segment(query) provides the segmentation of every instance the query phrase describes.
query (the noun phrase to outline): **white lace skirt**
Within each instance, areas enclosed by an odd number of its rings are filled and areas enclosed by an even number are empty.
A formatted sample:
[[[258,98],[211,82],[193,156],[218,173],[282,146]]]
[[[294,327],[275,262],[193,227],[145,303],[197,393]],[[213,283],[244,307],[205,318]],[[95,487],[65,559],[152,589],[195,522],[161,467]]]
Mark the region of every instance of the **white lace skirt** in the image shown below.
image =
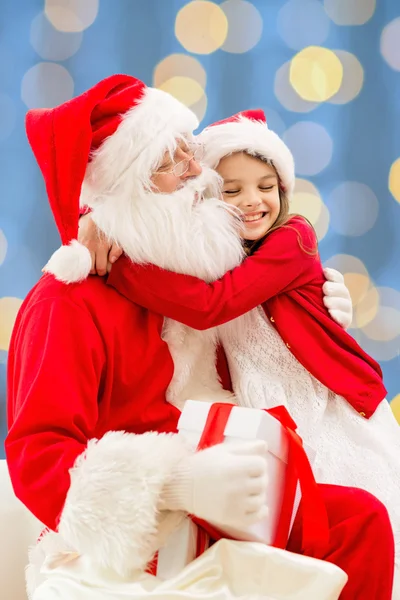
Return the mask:
[[[371,419],[364,419],[345,399],[334,394],[314,378],[293,356],[279,335],[266,318],[262,309],[258,308],[218,329],[228,359],[234,391],[239,404],[259,408],[269,408],[282,404],[286,406],[297,425],[304,442],[316,452],[313,467],[318,482],[361,488],[371,493],[381,500],[388,510],[394,532],[396,548],[396,581],[394,599],[400,600],[400,428],[386,400],[382,401]]]

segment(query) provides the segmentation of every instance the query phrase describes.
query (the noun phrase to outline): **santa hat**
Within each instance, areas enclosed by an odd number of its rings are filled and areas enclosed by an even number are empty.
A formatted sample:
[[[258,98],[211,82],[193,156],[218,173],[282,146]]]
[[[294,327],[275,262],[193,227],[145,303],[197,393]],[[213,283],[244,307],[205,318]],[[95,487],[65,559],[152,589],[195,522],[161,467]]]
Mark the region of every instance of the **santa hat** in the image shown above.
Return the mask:
[[[28,139],[43,175],[50,204],[63,244],[53,255],[44,270],[54,273],[58,279],[67,282],[84,280],[91,270],[91,259],[89,251],[77,241],[81,191],[84,180],[100,195],[110,191],[114,183],[129,169],[129,177],[147,177],[168,148],[173,148],[178,136],[191,136],[199,123],[193,112],[170,95],[160,90],[146,87],[144,83],[133,77],[121,74],[108,77],[81,95],[53,109],[29,110],[26,120],[26,128]]]
[[[268,128],[265,113],[260,109],[240,112],[225,120],[219,121],[208,127],[197,138],[204,144],[205,154],[202,162],[215,169],[222,158],[236,152],[245,152],[251,155],[260,156],[264,159],[270,161],[275,168],[280,179],[282,189],[290,196],[293,192],[295,179],[294,162],[292,154],[279,136]]]

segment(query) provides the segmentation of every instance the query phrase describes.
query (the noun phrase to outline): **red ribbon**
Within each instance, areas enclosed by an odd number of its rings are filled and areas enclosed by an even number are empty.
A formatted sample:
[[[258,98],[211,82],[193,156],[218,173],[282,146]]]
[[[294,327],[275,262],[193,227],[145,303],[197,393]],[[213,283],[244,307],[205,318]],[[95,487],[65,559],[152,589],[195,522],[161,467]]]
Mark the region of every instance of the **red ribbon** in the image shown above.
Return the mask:
[[[329,527],[326,508],[299,435],[295,431],[297,427],[295,423],[284,406],[264,410],[278,420],[286,432],[288,441],[288,462],[284,492],[281,511],[273,544],[274,547],[285,548],[288,540],[297,485],[299,481],[302,496],[301,502],[302,512],[302,550],[310,553],[320,551],[325,548],[329,540]],[[231,412],[235,405],[222,403],[216,403],[211,405],[208,416],[197,450],[202,450],[206,448],[223,442],[225,429]],[[192,520],[201,528],[205,530],[212,539],[216,540],[229,537],[205,521],[192,516]]]

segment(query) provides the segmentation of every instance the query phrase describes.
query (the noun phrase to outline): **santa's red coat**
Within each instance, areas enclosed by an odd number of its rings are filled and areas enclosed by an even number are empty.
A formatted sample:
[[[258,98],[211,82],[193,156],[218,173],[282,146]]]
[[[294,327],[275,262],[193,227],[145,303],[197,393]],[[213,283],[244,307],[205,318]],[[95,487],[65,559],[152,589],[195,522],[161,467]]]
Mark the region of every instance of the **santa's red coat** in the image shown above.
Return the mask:
[[[26,298],[17,319],[11,342],[8,367],[8,398],[9,432],[6,449],[11,478],[17,495],[30,510],[50,528],[58,528],[67,541],[124,576],[132,568],[143,569],[159,547],[156,531],[160,521],[157,506],[163,484],[183,451],[176,436],[148,432],[175,432],[179,411],[166,402],[165,395],[173,373],[173,364],[167,345],[161,339],[163,317],[135,305],[106,284],[103,278],[93,277],[80,284],[66,285],[58,282],[50,275],[45,275]],[[386,511],[380,503],[362,491],[322,486],[330,520],[333,545],[323,557],[346,569],[350,581],[341,597],[351,599],[358,593],[370,593],[370,599],[388,600],[391,596],[393,568],[393,539]],[[370,543],[355,549],[354,543],[369,524]],[[293,534],[289,550],[301,552],[301,535]],[[374,564],[368,563],[368,578],[359,568],[373,558]],[[354,506],[348,503],[352,498],[359,503]]]
[[[180,452],[174,436],[121,436],[121,431],[137,434],[148,432],[175,432],[180,411],[166,402],[166,392],[173,373],[173,364],[168,347],[161,339],[162,316],[135,305],[106,284],[104,278],[92,277],[79,284],[66,285],[57,281],[52,275],[44,275],[26,298],[18,315],[11,341],[8,364],[8,419],[9,431],[5,447],[11,477],[16,494],[35,516],[51,529],[56,529],[63,514],[68,521],[68,535],[74,543],[79,532],[71,533],[71,521],[75,519],[88,523],[88,541],[92,535],[90,527],[98,530],[99,541],[107,536],[107,515],[111,515],[109,538],[115,538],[116,564],[123,547],[122,532],[132,526],[130,543],[138,546],[154,531],[160,490]],[[103,439],[89,448],[83,472],[75,475],[75,489],[71,482],[69,471],[88,446],[88,440]],[[126,549],[132,563],[142,568],[157,548],[150,545],[141,561],[134,560],[134,546]],[[70,496],[67,518],[63,509],[68,492]],[[120,528],[116,530],[118,519],[117,508],[120,512]],[[148,478],[151,482],[146,491],[144,482]],[[104,547],[104,554],[111,554],[109,547]]]

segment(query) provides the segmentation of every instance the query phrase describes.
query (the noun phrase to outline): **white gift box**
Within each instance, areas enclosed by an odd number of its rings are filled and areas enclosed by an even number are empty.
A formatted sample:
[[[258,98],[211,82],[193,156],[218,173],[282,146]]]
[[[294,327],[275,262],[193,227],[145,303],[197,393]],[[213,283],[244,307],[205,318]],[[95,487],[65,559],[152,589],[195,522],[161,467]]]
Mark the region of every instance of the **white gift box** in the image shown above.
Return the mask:
[[[286,432],[278,420],[262,410],[240,407],[233,407],[224,431],[225,436],[224,443],[258,439],[266,441],[268,448],[267,459],[269,482],[265,502],[269,509],[269,514],[264,520],[244,530],[224,528],[224,533],[237,540],[262,542],[269,545],[273,544],[280,515],[283,496],[285,486],[288,455],[288,441]],[[197,448],[199,442],[206,423],[211,403],[188,400],[185,405],[178,424],[179,433],[193,449]],[[298,494],[294,506],[293,516],[297,509],[299,501]]]

